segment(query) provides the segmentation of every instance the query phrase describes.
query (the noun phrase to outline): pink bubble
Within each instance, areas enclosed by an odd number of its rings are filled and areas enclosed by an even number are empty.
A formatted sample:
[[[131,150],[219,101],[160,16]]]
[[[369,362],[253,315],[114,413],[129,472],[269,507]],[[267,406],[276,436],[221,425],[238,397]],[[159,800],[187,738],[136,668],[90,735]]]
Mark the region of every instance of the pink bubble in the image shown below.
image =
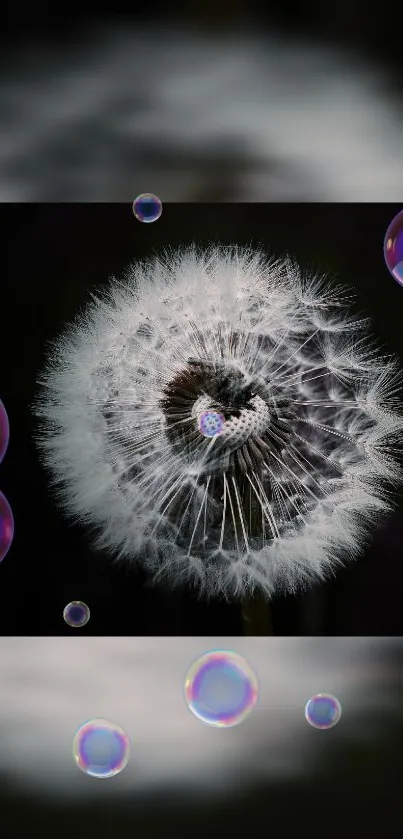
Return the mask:
[[[384,242],[384,256],[386,265],[391,274],[400,285],[403,285],[403,209],[392,220],[386,232]]]
[[[7,449],[9,441],[9,423],[7,414],[6,410],[2,401],[0,399],[0,464],[3,459]]]
[[[14,537],[14,521],[11,508],[4,494],[0,490],[0,562],[4,559],[10,548]]]

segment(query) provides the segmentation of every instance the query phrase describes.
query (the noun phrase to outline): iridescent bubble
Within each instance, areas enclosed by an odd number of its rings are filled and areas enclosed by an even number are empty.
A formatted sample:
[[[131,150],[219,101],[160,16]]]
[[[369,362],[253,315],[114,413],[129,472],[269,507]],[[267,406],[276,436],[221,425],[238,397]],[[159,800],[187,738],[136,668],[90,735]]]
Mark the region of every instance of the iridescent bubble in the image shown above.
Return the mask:
[[[342,710],[340,703],[337,698],[330,694],[317,694],[309,699],[305,708],[305,717],[308,723],[312,726],[319,729],[329,729],[336,725],[340,719]]]
[[[142,193],[133,201],[133,211],[135,216],[139,221],[147,223],[153,222],[159,219],[162,213],[162,202],[157,196],[150,193]]]
[[[387,268],[398,283],[403,285],[403,210],[394,217],[386,232],[384,242],[384,256]]]
[[[0,562],[4,559],[10,548],[14,537],[14,520],[11,508],[4,494],[0,490]]]
[[[232,727],[242,722],[251,712],[256,704],[258,696],[258,684],[256,675],[246,660],[235,652],[223,650],[213,650],[203,655],[194,662],[188,672],[185,682],[185,699],[190,710],[202,722],[212,726],[221,727]]]
[[[206,410],[201,412],[198,418],[198,429],[203,436],[212,437],[219,435],[221,432],[225,423],[225,419],[224,415],[217,411],[213,410]]]
[[[77,731],[73,740],[73,757],[78,767],[87,774],[97,778],[110,778],[120,773],[128,763],[130,751],[130,742],[125,730],[115,723],[102,718],[94,718],[85,722]]]
[[[6,410],[2,401],[0,399],[0,464],[3,459],[7,449],[9,441],[9,423],[7,414]]]
[[[63,616],[66,623],[70,626],[78,628],[84,626],[88,621],[90,617],[90,609],[83,601],[72,601],[64,607]]]

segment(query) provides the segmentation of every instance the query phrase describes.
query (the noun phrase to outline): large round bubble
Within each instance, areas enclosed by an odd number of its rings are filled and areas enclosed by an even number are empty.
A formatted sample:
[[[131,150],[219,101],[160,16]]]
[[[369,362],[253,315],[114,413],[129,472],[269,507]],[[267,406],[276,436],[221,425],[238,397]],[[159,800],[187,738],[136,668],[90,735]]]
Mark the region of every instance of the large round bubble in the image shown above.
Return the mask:
[[[255,706],[258,698],[258,684],[256,675],[246,660],[235,652],[224,650],[213,650],[203,655],[194,662],[188,672],[185,682],[185,698],[190,711],[202,722],[212,726],[223,727],[232,727],[243,721],[251,712]]]
[[[73,756],[77,765],[84,773],[97,778],[110,778],[120,773],[126,766],[129,760],[130,746],[129,738],[123,728],[115,723],[102,718],[94,718],[84,723],[76,732],[73,742]]]

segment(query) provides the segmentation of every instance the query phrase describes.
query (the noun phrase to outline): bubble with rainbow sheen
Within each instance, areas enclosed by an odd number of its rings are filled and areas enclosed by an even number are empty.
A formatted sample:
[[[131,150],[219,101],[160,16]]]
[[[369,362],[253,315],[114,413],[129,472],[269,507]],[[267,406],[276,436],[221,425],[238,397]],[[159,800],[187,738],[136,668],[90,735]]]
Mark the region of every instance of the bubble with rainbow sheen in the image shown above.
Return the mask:
[[[403,209],[393,218],[387,229],[384,240],[384,257],[387,268],[396,281],[403,286]]]
[[[223,414],[214,410],[205,410],[198,415],[198,428],[201,434],[206,437],[213,437],[218,435],[221,433],[225,423],[225,418]]]
[[[159,219],[162,213],[162,202],[156,195],[149,193],[142,193],[133,201],[133,212],[137,220],[138,220],[144,223],[150,223]]]
[[[244,721],[256,705],[258,697],[258,681],[255,673],[247,661],[241,656],[235,652],[226,650],[213,650],[204,654],[193,663],[188,672],[185,681],[185,700],[190,710],[200,721],[211,726],[227,728],[235,726]]]
[[[127,734],[121,726],[104,718],[94,718],[85,722],[77,731],[73,740],[73,757],[76,764],[84,773],[96,778],[108,778],[116,776],[125,768],[129,760],[130,752],[130,742]]]
[[[341,705],[338,699],[331,694],[317,694],[309,699],[305,707],[305,717],[308,723],[313,727],[319,729],[329,729],[333,727],[339,722],[342,712]]]
[[[84,626],[89,621],[90,615],[90,610],[86,603],[82,601],[72,601],[65,606],[63,613],[63,617],[66,623],[71,627],[80,628]]]
[[[7,449],[9,441],[9,423],[7,413],[4,404],[0,399],[0,464],[3,459]]]
[[[12,511],[9,503],[4,495],[0,490],[0,562],[5,558],[12,544],[14,536],[14,520]]]

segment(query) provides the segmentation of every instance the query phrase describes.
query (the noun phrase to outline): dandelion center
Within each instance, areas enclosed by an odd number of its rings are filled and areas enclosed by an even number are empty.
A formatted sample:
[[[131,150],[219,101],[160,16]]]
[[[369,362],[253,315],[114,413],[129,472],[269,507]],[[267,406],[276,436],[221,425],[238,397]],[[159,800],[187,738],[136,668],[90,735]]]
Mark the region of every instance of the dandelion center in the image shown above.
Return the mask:
[[[236,368],[201,360],[190,359],[187,364],[166,386],[161,404],[164,412],[167,437],[174,448],[184,459],[199,465],[202,473],[213,474],[245,472],[258,468],[265,448],[269,448],[269,441],[264,438],[269,424],[276,432],[283,444],[287,434],[285,428],[282,429],[274,403],[271,405],[268,387],[256,379],[247,380],[244,374]],[[215,445],[211,447],[211,439]]]

